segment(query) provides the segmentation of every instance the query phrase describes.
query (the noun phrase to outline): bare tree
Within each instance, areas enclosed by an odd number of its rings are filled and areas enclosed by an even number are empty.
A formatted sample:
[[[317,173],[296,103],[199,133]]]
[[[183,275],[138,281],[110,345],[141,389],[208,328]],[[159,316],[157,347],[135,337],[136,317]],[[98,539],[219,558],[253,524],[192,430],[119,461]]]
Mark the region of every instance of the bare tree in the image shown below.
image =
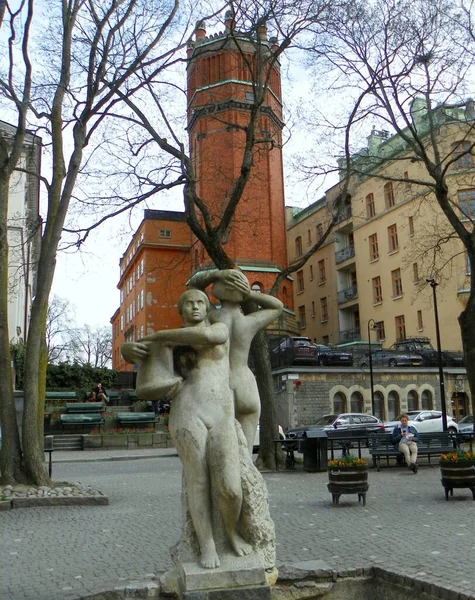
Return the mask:
[[[110,326],[100,326],[92,327],[89,325],[85,325],[79,328],[76,328],[70,332],[71,337],[69,347],[71,358],[73,361],[83,365],[88,364],[97,368],[110,368],[112,360],[112,332]]]
[[[473,101],[466,98],[467,88],[471,85],[474,71],[473,4],[464,2],[458,5],[441,0],[423,0],[396,2],[389,0],[350,2],[333,12],[323,37],[315,36],[311,50],[327,62],[327,75],[334,85],[346,88],[345,102],[351,102],[348,121],[344,128],[345,156],[341,165],[347,178],[363,179],[373,177],[397,184],[410,185],[422,204],[437,203],[447,221],[446,225],[434,222],[429,276],[440,276],[455,251],[445,251],[456,235],[471,264],[475,264],[475,220],[470,201],[464,202],[458,194],[459,186],[467,188],[474,185],[473,164],[475,112]],[[475,273],[472,268],[469,299],[459,318],[467,371],[472,397],[475,398],[475,349],[473,342],[475,331]],[[361,151],[361,136],[369,124],[373,126],[373,138],[382,135],[384,139],[375,140]]]
[[[45,336],[46,336],[46,344],[48,352],[48,362],[53,363],[65,360],[69,350],[71,332],[74,326],[74,308],[68,299],[53,295],[48,305]]]
[[[114,132],[111,113],[120,113],[124,97],[131,99],[144,85],[141,74],[145,66],[157,78],[176,61],[175,52],[183,46],[177,27],[186,32],[188,14],[179,24],[178,2],[132,0],[60,1],[48,5],[48,14],[35,13],[34,0],[0,4],[3,18],[1,45],[5,59],[0,75],[0,97],[15,127],[11,135],[0,135],[0,373],[0,418],[3,434],[0,462],[1,477],[4,482],[27,481],[38,484],[50,482],[44,467],[43,442],[43,410],[47,356],[45,337],[48,300],[55,270],[55,258],[71,202],[87,185],[91,160],[99,160],[107,135]],[[20,158],[28,128],[42,137],[47,153],[40,179],[45,192],[46,210],[37,270],[37,287],[31,310],[30,327],[26,345],[24,392],[25,399],[21,449],[16,425],[7,319],[7,286],[9,250],[6,234],[10,183],[14,171],[22,168]],[[156,190],[171,188],[182,178],[162,163],[156,167]]]

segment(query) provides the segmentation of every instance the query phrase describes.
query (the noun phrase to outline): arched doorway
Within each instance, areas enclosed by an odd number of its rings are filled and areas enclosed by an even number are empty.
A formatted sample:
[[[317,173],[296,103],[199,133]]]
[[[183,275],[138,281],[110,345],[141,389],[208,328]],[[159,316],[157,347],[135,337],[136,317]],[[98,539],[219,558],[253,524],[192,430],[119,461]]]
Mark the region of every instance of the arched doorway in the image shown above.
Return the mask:
[[[432,394],[429,389],[428,391],[427,389],[422,391],[421,398],[421,406],[422,410],[431,410],[433,407],[433,398]]]
[[[350,402],[351,412],[360,412],[360,413],[364,412],[364,404],[363,397],[361,393],[357,391],[356,391],[352,393]]]
[[[465,392],[456,392],[452,394],[451,403],[453,414],[452,416],[457,420],[462,418],[469,414],[469,406],[468,397]]]
[[[346,400],[346,396],[341,392],[336,392],[333,398],[333,402],[334,412],[336,414],[344,413],[347,412]]]
[[[383,395],[380,391],[376,391],[374,394],[374,416],[375,416],[381,420],[385,420],[384,400],[384,396]]]
[[[419,397],[416,391],[414,390],[410,390],[407,395],[407,407],[409,411],[412,411],[419,410]]]
[[[395,391],[390,391],[388,395],[388,420],[395,420],[399,417],[400,413],[400,405],[399,394]]]

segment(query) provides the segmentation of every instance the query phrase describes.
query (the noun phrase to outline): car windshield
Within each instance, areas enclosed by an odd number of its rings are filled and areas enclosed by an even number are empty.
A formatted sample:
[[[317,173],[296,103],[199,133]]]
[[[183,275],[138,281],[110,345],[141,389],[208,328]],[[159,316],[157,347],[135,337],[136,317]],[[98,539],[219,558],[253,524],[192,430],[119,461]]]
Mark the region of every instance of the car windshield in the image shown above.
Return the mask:
[[[324,415],[324,416],[317,420],[317,422],[313,425],[317,427],[329,425],[333,423],[337,417],[339,415]]]
[[[420,411],[409,411],[406,413],[409,418],[409,420],[413,420],[417,418],[417,417],[420,413]]]
[[[459,425],[464,424],[473,424],[474,420],[474,419],[473,415],[468,415],[459,421]]]
[[[431,342],[428,342],[418,341],[414,343],[414,347],[417,349],[422,349],[433,350],[433,348]]]

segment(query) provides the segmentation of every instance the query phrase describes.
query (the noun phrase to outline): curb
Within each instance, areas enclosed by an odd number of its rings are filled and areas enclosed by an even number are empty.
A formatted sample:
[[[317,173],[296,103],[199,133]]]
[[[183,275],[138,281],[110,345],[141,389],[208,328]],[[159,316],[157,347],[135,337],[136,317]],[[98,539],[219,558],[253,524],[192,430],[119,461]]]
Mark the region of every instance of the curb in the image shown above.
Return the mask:
[[[75,463],[94,462],[117,461],[123,461],[136,460],[158,458],[163,458],[174,457],[178,456],[176,451],[172,453],[162,454],[135,455],[129,456],[124,455],[120,456],[90,457],[71,459],[65,458],[53,459],[53,464],[66,463]]]

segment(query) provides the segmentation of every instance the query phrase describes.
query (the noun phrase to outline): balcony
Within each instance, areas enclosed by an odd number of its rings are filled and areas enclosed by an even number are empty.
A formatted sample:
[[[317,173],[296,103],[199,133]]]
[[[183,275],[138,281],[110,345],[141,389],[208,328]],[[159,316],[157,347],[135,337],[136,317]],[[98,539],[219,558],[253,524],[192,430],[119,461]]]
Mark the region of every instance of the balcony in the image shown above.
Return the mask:
[[[335,260],[336,264],[338,264],[347,260],[355,256],[355,248],[354,244],[349,246],[348,246],[340,250],[335,253]]]
[[[355,341],[359,341],[361,339],[360,330],[360,327],[359,327],[354,328],[340,331],[340,343],[347,343]]]
[[[352,216],[352,212],[351,205],[347,205],[340,208],[338,214],[335,225],[336,224],[338,224]]]
[[[357,285],[354,285],[338,292],[338,304],[340,304],[354,300],[358,298],[358,289]]]

